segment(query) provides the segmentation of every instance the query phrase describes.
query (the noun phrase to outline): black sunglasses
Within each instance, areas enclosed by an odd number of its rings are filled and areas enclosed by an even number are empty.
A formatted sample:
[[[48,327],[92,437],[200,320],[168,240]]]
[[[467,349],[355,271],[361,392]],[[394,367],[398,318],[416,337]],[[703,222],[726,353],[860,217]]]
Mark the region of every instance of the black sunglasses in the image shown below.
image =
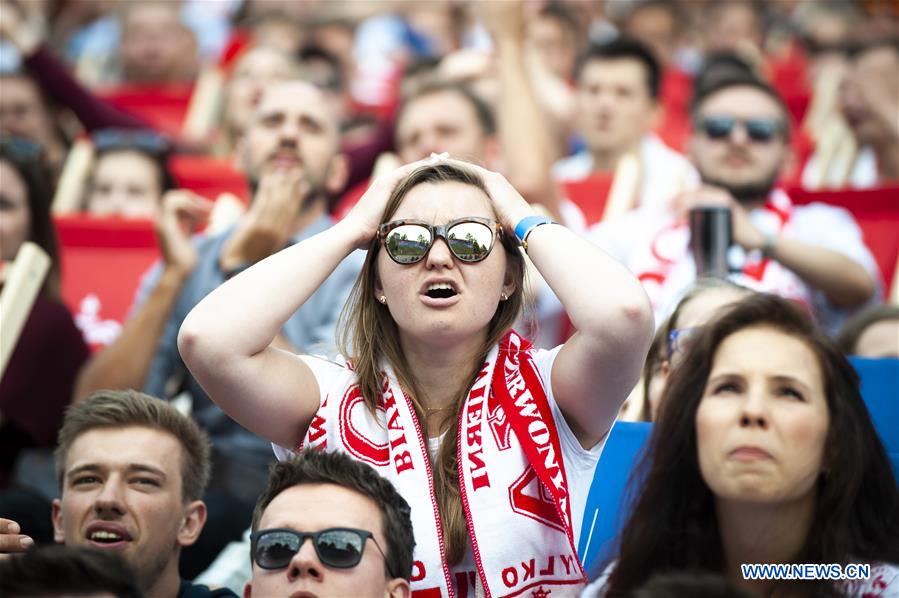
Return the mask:
[[[702,119],[701,126],[704,133],[709,139],[718,140],[729,138],[735,126],[739,124],[744,128],[749,139],[755,142],[769,142],[781,133],[783,126],[778,120],[758,118],[754,119],[739,119],[732,117],[718,116],[716,117],[706,117]]]
[[[392,577],[394,577],[384,552],[370,531],[350,528],[330,528],[315,532],[302,532],[287,528],[273,528],[252,532],[251,537],[251,552],[254,562],[263,569],[279,569],[287,567],[292,559],[299,551],[307,538],[311,538],[317,555],[321,563],[329,567],[342,569],[356,567],[361,560],[366,540],[370,538],[384,558],[385,566]]]
[[[502,233],[502,226],[497,222],[486,218],[474,217],[456,219],[444,225],[432,225],[423,221],[411,220],[398,220],[382,224],[379,228],[379,238],[391,259],[397,263],[405,265],[417,263],[425,257],[438,237],[443,238],[454,256],[464,262],[477,262],[486,258],[492,250],[497,235]]]

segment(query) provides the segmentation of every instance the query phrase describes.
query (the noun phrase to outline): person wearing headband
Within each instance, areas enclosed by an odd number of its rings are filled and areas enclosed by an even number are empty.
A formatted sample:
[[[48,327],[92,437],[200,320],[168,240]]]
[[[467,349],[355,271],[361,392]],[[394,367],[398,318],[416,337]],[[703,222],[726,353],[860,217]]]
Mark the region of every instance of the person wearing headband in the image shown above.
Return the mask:
[[[416,541],[411,588],[467,596],[477,592],[516,593],[531,587],[576,592],[585,581],[573,540],[579,534],[585,501],[599,454],[620,406],[637,379],[653,330],[650,306],[638,280],[598,248],[562,226],[538,215],[502,175],[459,161],[435,155],[377,179],[347,217],[327,230],[254,265],[207,296],[186,318],[179,334],[179,347],[186,364],[214,401],[240,424],[276,444],[281,459],[302,448],[337,450],[367,463],[391,481],[410,506]],[[282,351],[270,346],[284,318],[301,306],[341,260],[357,249],[367,249],[366,259],[345,311],[340,332],[341,355],[335,361]],[[523,308],[524,252],[566,307],[578,332],[562,346],[537,351],[511,328]]]

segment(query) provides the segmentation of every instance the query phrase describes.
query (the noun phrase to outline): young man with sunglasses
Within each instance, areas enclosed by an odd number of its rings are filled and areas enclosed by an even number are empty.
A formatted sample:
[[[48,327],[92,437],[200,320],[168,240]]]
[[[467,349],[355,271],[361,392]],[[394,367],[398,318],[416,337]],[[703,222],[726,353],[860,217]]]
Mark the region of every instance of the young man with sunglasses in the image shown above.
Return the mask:
[[[409,597],[411,593],[409,581],[412,573],[414,540],[409,506],[388,480],[378,475],[370,466],[343,453],[305,451],[296,459],[280,462],[272,467],[267,488],[259,498],[253,515],[251,541],[252,579],[244,588],[244,598],[255,596],[286,596],[301,592],[324,596],[372,596]]]
[[[877,265],[863,242],[859,227],[847,210],[821,204],[798,206],[775,184],[790,158],[788,113],[781,99],[771,87],[748,74],[738,73],[723,75],[697,91],[693,106],[694,134],[690,142],[690,156],[700,173],[702,185],[677,197],[672,212],[636,210],[611,223],[599,225],[591,232],[594,240],[633,270],[643,282],[656,310],[656,321],[662,321],[696,277],[696,269],[690,246],[689,212],[696,207],[723,206],[730,210],[732,243],[726,255],[731,280],[755,290],[775,293],[806,304],[826,330],[834,333],[849,313],[874,298],[878,279]]]

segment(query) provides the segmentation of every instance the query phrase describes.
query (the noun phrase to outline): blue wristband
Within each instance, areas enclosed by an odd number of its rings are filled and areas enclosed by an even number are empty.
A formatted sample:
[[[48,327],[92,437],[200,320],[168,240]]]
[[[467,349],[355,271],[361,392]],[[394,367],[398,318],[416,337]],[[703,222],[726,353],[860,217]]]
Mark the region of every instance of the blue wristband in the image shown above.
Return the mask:
[[[524,249],[527,250],[527,237],[533,229],[539,226],[547,224],[555,224],[555,221],[547,217],[539,216],[528,216],[521,219],[515,227],[515,234]]]

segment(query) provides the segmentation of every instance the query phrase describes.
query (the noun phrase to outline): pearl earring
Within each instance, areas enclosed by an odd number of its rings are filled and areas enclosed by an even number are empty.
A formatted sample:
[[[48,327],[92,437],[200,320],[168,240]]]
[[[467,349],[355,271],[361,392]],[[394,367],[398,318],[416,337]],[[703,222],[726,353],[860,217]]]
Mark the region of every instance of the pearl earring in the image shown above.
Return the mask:
[[[509,298],[506,292],[502,292],[501,295],[501,297],[502,301],[506,301]]]
[[[383,304],[385,304],[387,303],[387,299],[385,295],[384,296],[383,294],[378,297],[378,301]]]

